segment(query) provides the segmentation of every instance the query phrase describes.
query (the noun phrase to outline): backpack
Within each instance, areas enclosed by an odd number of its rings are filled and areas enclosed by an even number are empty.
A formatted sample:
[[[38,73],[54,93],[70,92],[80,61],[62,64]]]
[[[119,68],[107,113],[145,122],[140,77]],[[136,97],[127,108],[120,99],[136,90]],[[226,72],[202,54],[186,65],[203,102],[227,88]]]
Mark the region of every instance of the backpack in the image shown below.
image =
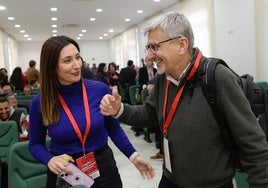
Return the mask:
[[[213,114],[217,122],[220,127],[224,142],[226,147],[227,147],[231,150],[232,156],[236,170],[243,172],[244,170],[240,162],[239,157],[238,147],[236,144],[228,126],[224,113],[223,114],[218,106],[216,101],[217,93],[216,95],[215,78],[215,69],[218,64],[221,64],[228,68],[238,77],[240,81],[240,85],[244,93],[250,104],[252,112],[253,112],[259,124],[266,135],[266,139],[268,142],[268,90],[264,88],[260,85],[256,83],[251,75],[246,74],[242,76],[238,76],[223,60],[214,58],[209,58],[204,61],[203,68],[201,76],[201,84],[203,92],[208,102],[212,109]]]

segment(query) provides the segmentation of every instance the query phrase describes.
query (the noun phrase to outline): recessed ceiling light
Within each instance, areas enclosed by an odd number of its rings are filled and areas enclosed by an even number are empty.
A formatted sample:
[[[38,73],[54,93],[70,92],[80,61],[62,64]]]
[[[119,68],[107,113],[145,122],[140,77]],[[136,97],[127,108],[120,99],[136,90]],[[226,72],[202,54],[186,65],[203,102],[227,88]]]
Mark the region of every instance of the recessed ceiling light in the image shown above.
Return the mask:
[[[14,27],[19,28],[21,26],[17,24],[15,25],[14,26]]]
[[[56,34],[51,35],[54,37],[55,37],[58,35]]]
[[[106,33],[104,33],[104,36],[108,36],[108,34]]]
[[[54,24],[53,23],[52,28],[56,28],[57,26],[58,25]]]
[[[87,32],[85,31],[87,30],[82,30],[83,33]]]
[[[99,37],[99,39],[103,39],[103,37]]]
[[[27,40],[30,40],[28,41],[33,40],[31,38],[27,38]]]
[[[79,34],[80,37],[84,36],[82,35],[84,34]]]
[[[27,34],[24,35],[25,39],[26,38],[30,36]]]
[[[103,11],[102,9],[96,9],[96,12],[100,12],[99,13]]]
[[[57,18],[56,17],[52,17],[51,20],[53,21],[57,21]]]
[[[6,7],[4,6],[0,6],[0,10],[6,10]]]
[[[25,33],[25,30],[20,30],[20,33]]]
[[[57,33],[57,30],[52,30],[53,33]]]
[[[96,19],[92,17],[91,19],[90,17],[90,21],[95,21]]]
[[[137,13],[141,14],[142,12],[143,14],[143,10],[137,10]]]
[[[15,18],[13,17],[8,17],[8,20],[15,20]]]
[[[78,37],[75,39],[79,40],[82,38]]]
[[[154,2],[160,2],[160,0],[154,0]]]
[[[132,19],[126,18],[125,21],[128,22]]]
[[[115,31],[113,29],[109,29],[110,34],[111,33]]]
[[[56,7],[52,7],[53,8],[49,8],[51,9],[49,10],[54,12],[58,10]]]

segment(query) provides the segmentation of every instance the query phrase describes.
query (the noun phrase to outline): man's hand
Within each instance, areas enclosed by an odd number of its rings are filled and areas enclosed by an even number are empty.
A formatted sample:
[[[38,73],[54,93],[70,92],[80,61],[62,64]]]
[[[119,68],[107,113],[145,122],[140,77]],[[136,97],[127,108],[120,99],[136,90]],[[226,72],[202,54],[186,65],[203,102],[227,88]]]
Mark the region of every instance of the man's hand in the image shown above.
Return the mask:
[[[118,93],[117,91],[113,91],[113,95],[108,94],[104,96],[102,100],[101,99],[100,107],[101,113],[106,116],[113,115],[111,116],[115,116],[119,111],[121,107],[121,97]]]

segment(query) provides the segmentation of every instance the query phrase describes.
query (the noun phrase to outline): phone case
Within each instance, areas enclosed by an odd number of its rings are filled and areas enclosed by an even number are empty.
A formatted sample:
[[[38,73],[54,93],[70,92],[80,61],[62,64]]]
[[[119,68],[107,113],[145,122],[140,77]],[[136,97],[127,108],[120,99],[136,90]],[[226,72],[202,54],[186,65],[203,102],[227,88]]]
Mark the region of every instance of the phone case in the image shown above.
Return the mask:
[[[60,177],[73,186],[82,185],[86,187],[86,188],[90,188],[93,185],[94,181],[92,178],[87,175],[76,166],[72,163],[69,163],[67,167],[68,169],[72,171],[73,174],[70,174],[63,172],[60,173]]]

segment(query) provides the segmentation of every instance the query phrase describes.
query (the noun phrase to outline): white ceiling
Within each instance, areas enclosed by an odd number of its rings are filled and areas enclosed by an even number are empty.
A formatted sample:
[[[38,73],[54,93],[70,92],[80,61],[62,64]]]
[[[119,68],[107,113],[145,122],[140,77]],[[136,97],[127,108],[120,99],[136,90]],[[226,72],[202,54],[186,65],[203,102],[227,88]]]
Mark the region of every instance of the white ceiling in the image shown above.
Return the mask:
[[[108,39],[122,32],[145,19],[152,16],[162,10],[169,7],[178,2],[178,0],[162,0],[159,2],[155,2],[152,0],[0,0],[0,6],[5,6],[7,10],[0,11],[0,27],[8,34],[18,41],[28,41],[20,31],[24,29],[32,40],[30,41],[43,41],[52,36],[52,30],[56,29],[58,35],[66,35],[72,38],[76,39],[81,32],[82,28],[86,30],[80,40],[98,40],[101,35],[103,40]],[[51,12],[50,8],[55,7],[59,10],[56,12]],[[103,12],[99,13],[96,12],[97,7],[103,9]],[[51,17],[56,17],[59,19],[55,22],[51,21]],[[91,16],[97,19],[93,23],[90,20]],[[63,27],[67,24],[70,24],[77,27]],[[11,21],[6,18],[13,16],[15,20]],[[143,10],[142,14],[136,13],[139,9]],[[125,18],[130,18],[131,22],[125,22]],[[15,28],[14,24],[19,24],[21,28]],[[52,24],[57,24],[58,28],[52,28]],[[113,33],[108,32],[109,29],[114,29]],[[104,33],[108,33],[108,36],[104,37]]]

